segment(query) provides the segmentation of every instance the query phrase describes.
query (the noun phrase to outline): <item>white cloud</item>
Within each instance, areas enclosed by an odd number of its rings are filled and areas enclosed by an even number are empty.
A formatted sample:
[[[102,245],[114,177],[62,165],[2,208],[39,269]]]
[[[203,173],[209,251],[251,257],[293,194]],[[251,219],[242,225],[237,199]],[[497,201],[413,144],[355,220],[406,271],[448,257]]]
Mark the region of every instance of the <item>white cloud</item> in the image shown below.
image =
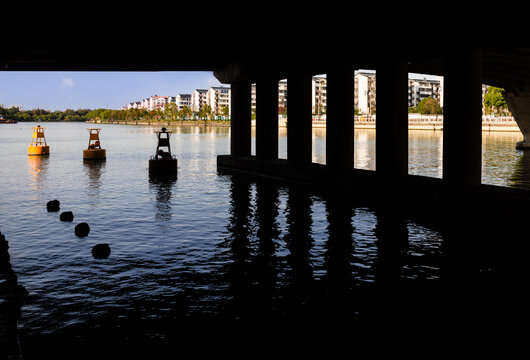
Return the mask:
[[[69,77],[71,78],[66,77],[62,77],[61,83],[60,86],[61,88],[70,87],[74,86],[75,82],[74,82],[73,78]]]

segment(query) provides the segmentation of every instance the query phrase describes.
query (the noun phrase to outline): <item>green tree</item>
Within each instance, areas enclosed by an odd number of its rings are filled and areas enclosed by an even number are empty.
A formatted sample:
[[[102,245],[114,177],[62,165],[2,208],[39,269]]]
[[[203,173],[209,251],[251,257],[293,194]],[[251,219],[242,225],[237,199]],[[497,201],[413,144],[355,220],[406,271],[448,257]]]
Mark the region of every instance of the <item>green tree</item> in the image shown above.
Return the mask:
[[[199,116],[204,118],[206,119],[210,118],[213,114],[211,107],[209,105],[205,105],[200,109]]]
[[[184,119],[189,118],[193,115],[192,114],[191,108],[187,106],[183,106],[182,110],[180,110],[180,113],[181,115]]]
[[[439,102],[435,99],[429,97],[421,100],[418,104],[416,108],[416,112],[422,114],[440,114],[442,113],[442,109],[439,104]]]
[[[176,103],[172,102],[167,104],[166,104],[164,108],[164,116],[169,118],[170,120],[175,121],[178,115],[178,110],[179,112],[178,106]]]
[[[501,115],[506,114],[508,110],[507,109],[507,105],[502,93],[503,93],[504,89],[490,86],[488,86],[486,94],[484,95],[484,99],[483,103],[486,114]]]

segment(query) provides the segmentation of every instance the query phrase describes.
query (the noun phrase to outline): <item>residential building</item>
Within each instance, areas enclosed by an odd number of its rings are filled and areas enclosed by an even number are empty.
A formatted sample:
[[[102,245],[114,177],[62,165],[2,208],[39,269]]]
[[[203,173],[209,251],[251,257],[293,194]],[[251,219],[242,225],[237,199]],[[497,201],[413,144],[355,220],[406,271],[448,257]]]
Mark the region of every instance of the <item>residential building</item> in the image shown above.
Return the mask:
[[[280,115],[282,115],[286,114],[287,102],[287,79],[283,79],[279,81],[278,86],[278,110]]]
[[[142,103],[142,101],[137,101],[129,103],[126,105],[128,106],[122,107],[122,110],[135,109],[141,109]]]
[[[191,109],[193,112],[197,112],[201,110],[207,103],[207,96],[208,90],[204,89],[196,89],[191,95]]]
[[[222,115],[225,108],[230,109],[230,88],[221,86],[222,87],[213,87],[209,88],[206,94],[206,104],[210,106],[212,113],[216,115]],[[230,114],[230,112],[227,113]]]
[[[255,114],[256,108],[256,85],[257,84],[253,83],[251,85],[251,110],[252,114]]]
[[[312,80],[312,113],[318,116],[325,114],[327,106],[327,78],[322,76],[315,76]]]
[[[146,98],[142,100],[141,108],[146,110],[148,111],[159,110],[163,110],[165,106],[165,105],[171,101],[171,97],[167,96],[163,96],[153,95],[152,97]]]
[[[181,110],[185,107],[191,108],[191,94],[177,94],[175,98],[175,101],[179,110]]]
[[[360,71],[355,73],[354,96],[354,106],[360,114],[366,114],[366,115],[374,113],[376,108],[376,77],[375,72],[366,72]]]
[[[410,78],[408,81],[408,107],[415,107],[424,99],[429,97],[438,100],[440,103],[442,91],[442,87],[440,79],[425,79],[427,78],[420,79],[416,79]]]

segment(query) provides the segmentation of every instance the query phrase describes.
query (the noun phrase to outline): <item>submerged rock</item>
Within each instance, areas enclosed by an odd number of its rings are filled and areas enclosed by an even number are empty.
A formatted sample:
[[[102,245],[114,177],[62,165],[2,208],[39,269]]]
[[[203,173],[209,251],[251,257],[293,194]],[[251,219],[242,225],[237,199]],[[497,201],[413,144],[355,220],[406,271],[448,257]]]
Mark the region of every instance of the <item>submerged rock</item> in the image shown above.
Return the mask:
[[[47,211],[50,212],[54,212],[59,211],[60,207],[60,202],[57,200],[50,200],[52,201],[48,201],[46,205],[47,207]]]
[[[66,211],[68,212],[62,212],[60,215],[60,221],[66,221],[70,222],[73,221],[74,217],[73,213],[70,211]]]
[[[110,254],[111,250],[109,245],[106,243],[101,243],[103,244],[98,244],[93,247],[92,250],[92,254],[94,258],[107,258]]]
[[[75,228],[75,235],[79,237],[84,237],[88,235],[90,231],[90,228],[88,224],[84,222],[77,224]]]

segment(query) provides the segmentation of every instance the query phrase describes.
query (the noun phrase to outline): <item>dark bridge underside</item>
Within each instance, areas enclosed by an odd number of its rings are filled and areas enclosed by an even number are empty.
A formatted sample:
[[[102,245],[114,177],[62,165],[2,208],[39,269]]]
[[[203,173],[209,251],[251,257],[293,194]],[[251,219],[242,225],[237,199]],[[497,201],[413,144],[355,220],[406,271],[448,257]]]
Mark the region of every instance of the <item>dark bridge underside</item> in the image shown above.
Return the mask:
[[[0,61],[2,70],[159,71],[190,70],[216,70],[220,78],[235,67],[251,80],[266,72],[281,75],[291,68],[306,68],[316,73],[324,73],[336,63],[350,64],[356,68],[375,68],[379,60],[393,54],[409,60],[409,71],[442,75],[443,58],[456,52],[462,47],[475,47],[484,50],[484,83],[515,89],[530,84],[530,49],[522,16],[512,9],[489,11],[488,7],[436,5],[372,2],[361,6],[335,1],[289,8],[279,1],[240,3],[231,6],[224,2],[202,5],[194,2],[162,3],[158,4],[105,2],[97,0],[79,5],[72,3],[67,6],[50,2],[18,1],[2,5]]]

